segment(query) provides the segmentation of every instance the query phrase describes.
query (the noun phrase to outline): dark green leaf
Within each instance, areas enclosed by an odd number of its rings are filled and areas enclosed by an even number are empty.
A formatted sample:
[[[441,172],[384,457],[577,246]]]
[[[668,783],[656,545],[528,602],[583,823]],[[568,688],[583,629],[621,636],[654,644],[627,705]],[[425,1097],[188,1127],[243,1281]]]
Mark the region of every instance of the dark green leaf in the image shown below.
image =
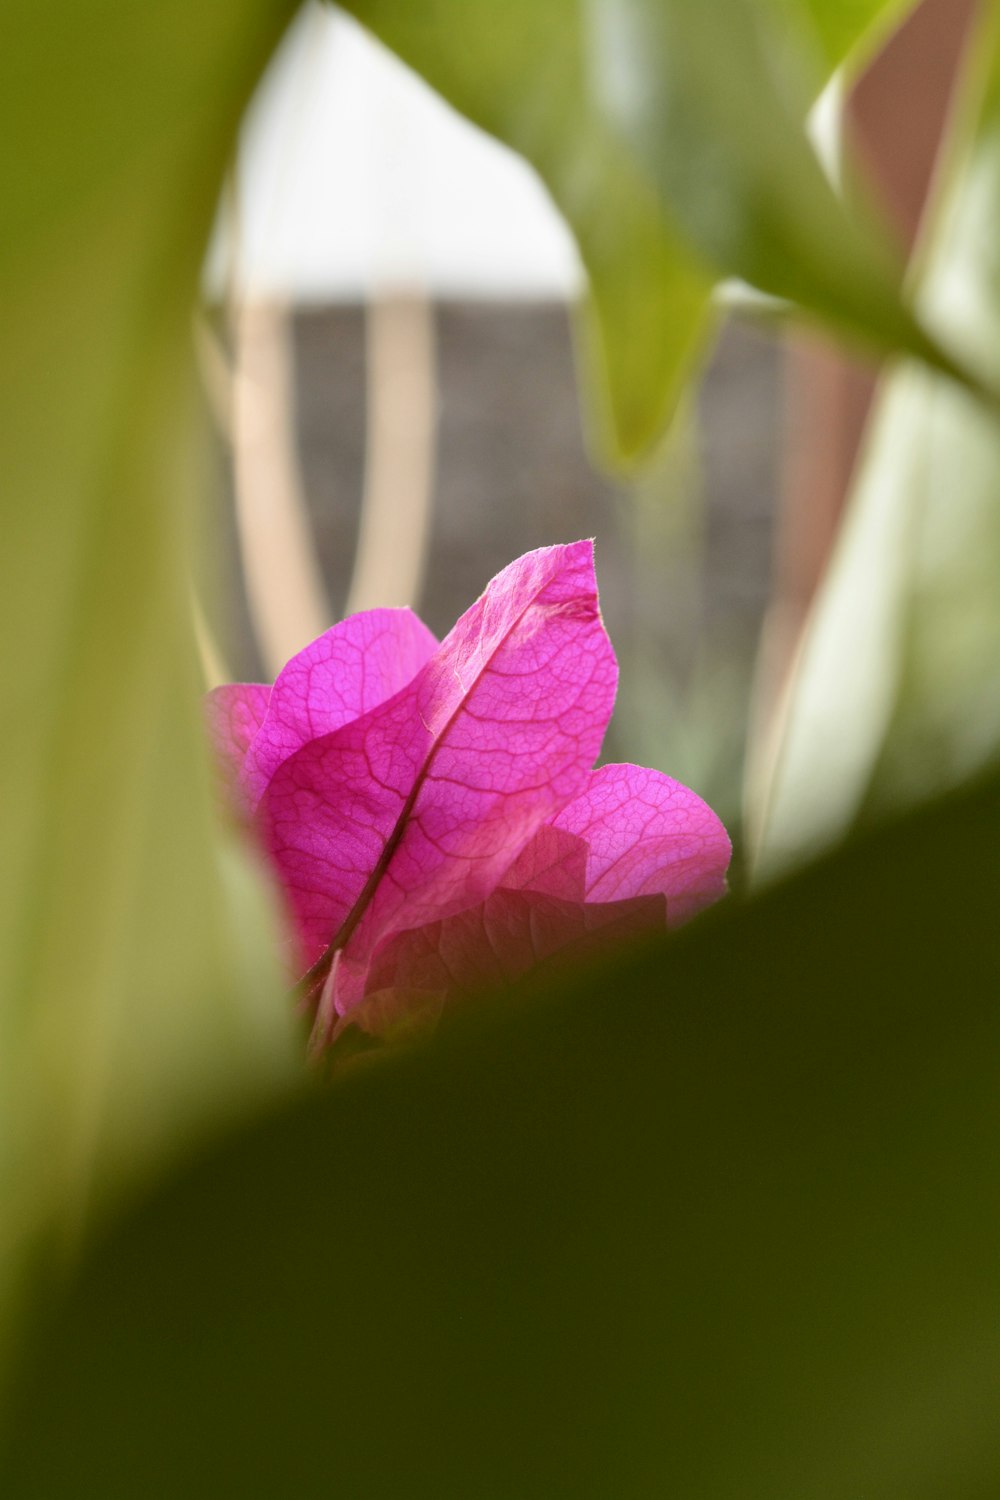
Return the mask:
[[[991,1500],[1000,1490],[995,1401],[1000,1384],[1000,1012],[1000,934],[994,913],[1000,870],[1000,785],[993,782],[847,851],[744,908],[734,907],[567,990],[496,1015],[465,1017],[426,1048],[365,1069],[193,1166],[102,1247],[37,1341],[11,1413],[6,1491],[20,1499],[197,1495],[398,1497],[683,1497],[687,1500]]]

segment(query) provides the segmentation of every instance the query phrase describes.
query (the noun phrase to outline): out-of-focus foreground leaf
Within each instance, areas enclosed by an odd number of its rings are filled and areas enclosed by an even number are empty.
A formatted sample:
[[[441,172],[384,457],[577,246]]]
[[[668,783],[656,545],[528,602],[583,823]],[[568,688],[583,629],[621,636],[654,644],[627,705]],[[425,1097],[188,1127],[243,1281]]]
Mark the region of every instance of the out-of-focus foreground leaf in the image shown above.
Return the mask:
[[[815,31],[826,64],[831,70],[847,59],[856,67],[857,61],[855,50],[860,47],[865,57],[889,29],[915,7],[916,0],[784,0],[790,10],[800,9],[806,12]]]
[[[213,4],[168,0],[137,7],[99,0],[85,6],[7,6],[0,58],[0,130],[6,143],[0,247],[0,484],[4,516],[0,574],[0,636],[4,640],[0,892],[0,1283],[54,1232],[73,1234],[95,1190],[249,1092],[269,1088],[288,1065],[288,1022],[275,992],[260,894],[234,857],[227,872],[212,841],[189,608],[188,514],[198,476],[190,461],[196,422],[189,355],[190,321],[204,243],[242,106],[290,8],[279,0]]]
[[[908,366],[887,380],[838,547],[816,606],[791,692],[783,735],[770,772],[770,784],[758,788],[763,821],[758,864],[766,874],[843,835],[855,819],[877,817],[959,782],[1000,753],[1000,421],[954,388]],[[986,90],[977,129],[969,135],[929,253],[922,298],[929,322],[948,330],[987,376],[1000,377],[1000,259],[996,248],[1000,213],[1000,51],[994,19],[990,48],[982,48]]]
[[[585,7],[576,0],[559,0],[539,6],[531,0],[436,0],[416,8],[402,0],[350,0],[345,6],[466,116],[525,156],[538,170],[575,234],[589,274],[593,303],[581,328],[592,348],[584,368],[605,446],[623,459],[633,458],[658,439],[682,390],[692,360],[706,338],[713,279],[663,215],[653,187],[608,122],[596,91],[605,62]]]
[[[687,0],[607,0],[608,32],[621,54],[631,87],[609,102],[613,113],[683,233],[719,274],[737,275],[768,294],[790,300],[881,350],[908,349],[935,363],[940,357],[900,302],[900,267],[877,229],[850,215],[822,172],[803,126],[818,75],[811,69],[806,8],[785,6],[781,0],[718,0],[695,6]],[[798,9],[802,26],[789,24]]]
[[[471,119],[515,148],[536,166],[575,233],[591,280],[592,316],[610,400],[612,441],[621,456],[634,457],[660,435],[705,332],[712,288],[720,278],[739,276],[766,292],[795,303],[881,351],[907,350],[940,367],[952,369],[949,357],[915,324],[898,295],[899,268],[877,229],[849,214],[828,185],[805,134],[805,115],[833,62],[886,7],[870,3],[833,5],[837,23],[821,44],[813,26],[815,8],[804,0],[553,0],[542,6],[531,0],[432,0],[417,8],[403,0],[347,0],[346,7]]]
[[[994,781],[847,850],[746,907],[719,911],[669,945],[658,944],[512,1014],[468,1015],[423,1050],[373,1066],[231,1141],[160,1193],[98,1252],[38,1340],[10,1415],[7,1488],[20,1499],[199,1495],[400,1497],[683,1497],[687,1500],[988,1500],[1000,1491],[996,1398],[1000,1383],[1000,1012],[1000,934],[994,912],[1000,869],[1000,784]]]

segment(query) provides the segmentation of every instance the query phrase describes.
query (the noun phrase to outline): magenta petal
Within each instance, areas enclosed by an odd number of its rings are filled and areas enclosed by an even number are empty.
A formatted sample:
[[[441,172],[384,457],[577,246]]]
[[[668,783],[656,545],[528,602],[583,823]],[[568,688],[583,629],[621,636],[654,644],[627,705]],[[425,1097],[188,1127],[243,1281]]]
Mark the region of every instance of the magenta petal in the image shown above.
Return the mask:
[[[587,788],[533,835],[485,901],[456,915],[390,936],[379,948],[366,978],[369,994],[435,995],[450,1000],[485,986],[509,981],[557,957],[577,959],[629,937],[681,922],[724,893],[731,845],[720,822],[698,796],[661,773],[630,765],[611,765],[591,774]],[[376,1023],[386,1006],[374,1005],[370,1020]],[[361,1025],[369,1025],[367,1005],[357,1016]]]
[[[343,949],[344,993],[336,1001],[341,1012],[361,997],[369,955],[392,929],[419,926],[484,900],[538,827],[585,787],[613,705],[617,672],[612,649],[600,620],[590,541],[528,553],[497,576],[406,689],[366,716],[304,746],[278,767],[260,803],[260,822],[296,917],[307,963],[332,945]]]
[[[545,963],[580,959],[647,932],[677,925],[723,894],[731,847],[721,823],[697,795],[659,772],[630,765],[610,765],[592,774],[586,789],[533,835],[493,892],[476,906],[441,920],[389,936],[379,948],[368,971],[366,987],[374,1002],[356,1013],[361,1026],[381,1026],[386,1005],[373,999],[393,992],[413,997],[434,995],[448,1002],[487,986],[508,982]]]
[[[450,1001],[490,986],[509,982],[556,958],[579,961],[625,940],[666,926],[666,905],[662,894],[605,903],[582,903],[530,890],[499,889],[474,908],[411,931],[394,934],[381,946],[371,965],[368,982],[371,994],[393,990],[415,994],[434,994]]]
[[[593,772],[587,787],[552,820],[554,827],[582,838],[589,848],[585,894],[587,902],[603,902],[660,892],[666,895],[669,926],[674,927],[726,893],[725,875],[731,855],[731,845],[722,823],[697,794],[658,771],[627,764],[612,764]]]
[[[552,823],[544,823],[537,830],[513,863],[501,877],[500,886],[511,890],[529,890],[569,900],[583,901],[585,897],[588,852],[586,842],[575,835],[554,827]]]
[[[248,750],[264,719],[272,689],[266,684],[232,684],[218,687],[206,694],[204,707],[210,742],[223,774],[227,799],[240,814],[250,811],[239,791],[240,778]]]
[[[410,609],[377,609],[353,615],[329,629],[289,661],[275,680],[267,711],[244,765],[243,784],[250,806],[255,806],[276,768],[309,741],[332,732],[389,699],[409,683],[437,649],[437,639]]]

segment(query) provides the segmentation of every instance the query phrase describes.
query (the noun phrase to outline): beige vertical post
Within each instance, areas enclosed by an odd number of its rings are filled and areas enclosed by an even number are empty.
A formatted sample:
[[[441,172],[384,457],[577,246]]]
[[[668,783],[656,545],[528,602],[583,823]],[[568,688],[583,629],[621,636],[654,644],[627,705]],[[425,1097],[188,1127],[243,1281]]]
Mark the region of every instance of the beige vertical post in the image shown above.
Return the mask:
[[[436,392],[433,308],[425,296],[397,294],[373,298],[367,310],[368,415],[365,481],[355,564],[346,613],[379,606],[416,605],[421,591],[429,541],[436,433]]]
[[[301,485],[295,435],[294,397],[288,313],[280,304],[250,301],[234,309],[235,350],[232,395],[232,436],[237,528],[250,613],[265,669],[272,675],[295,653],[332,623]]]

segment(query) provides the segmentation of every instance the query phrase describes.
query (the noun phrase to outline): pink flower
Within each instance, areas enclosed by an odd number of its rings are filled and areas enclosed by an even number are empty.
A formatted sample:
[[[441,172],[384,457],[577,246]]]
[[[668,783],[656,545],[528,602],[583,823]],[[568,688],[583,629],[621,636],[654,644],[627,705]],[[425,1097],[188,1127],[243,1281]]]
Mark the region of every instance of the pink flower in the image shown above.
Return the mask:
[[[731,845],[719,820],[695,794],[659,772],[630,765],[593,766],[612,710],[617,680],[615,656],[600,619],[591,541],[529,552],[501,572],[440,645],[410,610],[375,610],[353,616],[330,629],[286,664],[273,686],[232,684],[209,694],[210,728],[235,807],[256,828],[285,893],[295,936],[294,967],[317,1014],[317,1035],[325,1042],[349,1020],[372,1030],[570,952],[578,953],[630,933],[677,925],[723,894]]]

